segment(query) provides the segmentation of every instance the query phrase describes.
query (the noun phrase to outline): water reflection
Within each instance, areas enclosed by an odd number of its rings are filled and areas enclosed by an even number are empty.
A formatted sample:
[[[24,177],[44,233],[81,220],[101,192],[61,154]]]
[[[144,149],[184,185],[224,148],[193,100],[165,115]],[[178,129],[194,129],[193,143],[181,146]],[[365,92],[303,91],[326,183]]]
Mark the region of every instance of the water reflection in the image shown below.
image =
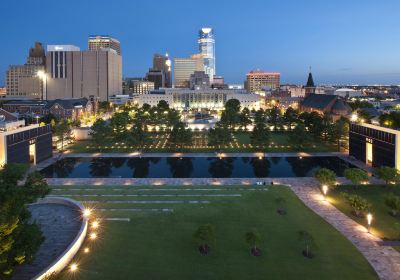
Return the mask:
[[[271,165],[269,160],[264,158],[258,159],[260,158],[251,158],[250,163],[253,169],[254,175],[257,177],[268,177],[268,176],[270,172],[270,167]]]
[[[64,158],[45,168],[41,172],[48,178],[97,178],[101,177],[144,178],[227,178],[231,177],[238,178],[271,177],[303,177],[312,176],[312,173],[319,168],[324,167],[333,170],[338,176],[342,176],[345,169],[353,166],[337,157],[275,157],[269,158],[247,157],[237,157],[239,158],[227,157],[222,158],[214,157],[210,157],[206,158],[198,157],[191,158],[187,157],[177,158],[179,157],[133,157],[129,158]]]
[[[173,158],[169,157],[168,159],[167,157],[167,164],[169,165],[171,174],[173,178],[190,178],[193,170],[193,167],[192,158],[185,157],[181,158]]]
[[[90,170],[90,175],[93,177],[109,177],[112,171],[112,166],[113,162],[111,158],[93,158],[91,161],[89,168]]]
[[[218,178],[226,178],[231,177],[233,168],[234,167],[233,162],[234,162],[234,158],[230,158],[226,157],[221,159],[217,158],[208,158],[209,162],[210,160],[208,171],[210,173],[211,177]]]

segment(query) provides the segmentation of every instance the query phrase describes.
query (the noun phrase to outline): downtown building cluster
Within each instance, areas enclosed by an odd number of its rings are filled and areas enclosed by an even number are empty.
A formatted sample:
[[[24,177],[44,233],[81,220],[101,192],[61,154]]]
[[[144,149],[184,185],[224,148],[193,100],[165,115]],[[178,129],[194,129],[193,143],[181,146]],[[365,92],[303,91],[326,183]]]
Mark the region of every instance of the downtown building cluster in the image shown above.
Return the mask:
[[[8,68],[6,80],[7,97],[17,99],[33,99],[52,100],[62,98],[92,98],[100,100],[108,100],[108,96],[120,93],[122,90],[122,59],[120,53],[120,43],[115,39],[109,36],[89,36],[88,43],[88,50],[82,50],[78,47],[73,45],[48,45],[46,53],[41,43],[36,43],[34,48],[30,50],[26,65],[13,65]]]

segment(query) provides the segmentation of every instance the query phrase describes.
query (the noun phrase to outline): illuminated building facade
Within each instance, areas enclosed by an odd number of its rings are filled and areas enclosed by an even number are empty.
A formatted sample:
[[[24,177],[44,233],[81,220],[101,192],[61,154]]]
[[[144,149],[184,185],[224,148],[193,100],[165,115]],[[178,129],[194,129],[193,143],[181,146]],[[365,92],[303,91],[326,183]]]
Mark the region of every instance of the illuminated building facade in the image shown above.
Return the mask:
[[[350,123],[349,140],[349,155],[352,156],[368,165],[375,167],[379,167],[383,166],[394,167],[398,170],[400,170],[400,131],[375,125],[363,123]]]
[[[254,93],[257,92],[262,91],[266,88],[275,89],[280,87],[280,73],[272,72],[268,72],[257,70],[253,70],[255,71],[250,71],[246,76],[246,87],[247,91]]]
[[[190,84],[190,78],[192,74],[197,71],[203,71],[203,60],[201,55],[197,54],[193,55],[189,58],[175,58],[174,61],[174,67],[175,87],[178,88],[189,88]]]
[[[37,75],[39,71],[44,71],[45,57],[45,52],[43,46],[40,42],[36,42],[34,47],[29,49],[29,54],[26,61],[25,65],[9,65],[6,75],[6,87],[7,97],[22,99],[42,99],[42,90],[43,84],[41,80]]]
[[[88,39],[88,49],[94,51],[95,51],[103,49],[112,49],[116,51],[118,55],[122,55],[121,54],[120,42],[116,39],[108,35],[90,35]]]
[[[46,78],[46,96],[48,100],[63,98],[95,98],[100,101],[107,101],[110,96],[122,93],[122,58],[114,49],[103,49],[96,51],[80,51],[79,47],[68,45],[49,45],[47,48],[46,67],[47,71]]]
[[[213,81],[214,75],[216,75],[215,59],[215,41],[213,29],[207,27],[205,28],[200,29],[199,34],[198,42],[199,46],[199,52],[203,58],[203,62],[204,72],[208,75],[210,79],[210,82],[212,85]]]
[[[135,102],[140,106],[144,104],[148,104],[155,107],[159,101],[163,100],[167,102],[172,108],[180,110],[191,110],[189,109],[200,110],[204,109],[213,110],[223,110],[226,102],[231,99],[238,99],[242,107],[256,110],[260,109],[261,97],[256,94],[250,94],[242,90],[226,90],[204,89],[197,90],[187,89],[178,89],[170,89],[156,90],[147,94],[136,96]]]

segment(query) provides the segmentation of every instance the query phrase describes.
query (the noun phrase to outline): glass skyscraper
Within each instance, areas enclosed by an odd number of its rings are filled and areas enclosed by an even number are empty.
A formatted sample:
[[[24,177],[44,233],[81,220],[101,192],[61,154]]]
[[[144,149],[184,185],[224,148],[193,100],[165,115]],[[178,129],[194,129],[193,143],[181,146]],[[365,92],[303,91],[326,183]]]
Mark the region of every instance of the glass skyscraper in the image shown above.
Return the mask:
[[[213,30],[212,28],[202,28],[199,32],[199,37],[198,41],[199,47],[199,53],[202,55],[203,59],[204,68],[204,72],[209,75],[211,84],[213,82],[213,78],[216,73],[215,68],[215,42]]]

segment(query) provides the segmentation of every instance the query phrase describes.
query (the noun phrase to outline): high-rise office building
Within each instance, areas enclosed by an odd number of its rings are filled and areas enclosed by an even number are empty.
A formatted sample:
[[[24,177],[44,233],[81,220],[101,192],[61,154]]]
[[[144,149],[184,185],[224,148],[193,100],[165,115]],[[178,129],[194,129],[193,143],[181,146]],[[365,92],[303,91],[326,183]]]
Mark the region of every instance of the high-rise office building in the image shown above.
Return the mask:
[[[112,49],[116,51],[118,55],[121,55],[120,42],[116,39],[108,35],[90,35],[88,39],[88,49],[94,51],[104,49]]]
[[[174,71],[175,83],[175,87],[180,88],[188,88],[190,85],[190,78],[192,74],[196,71],[204,71],[204,67],[202,55],[198,54],[194,54],[196,55],[193,55],[189,58],[175,58],[174,61]]]
[[[41,99],[42,97],[43,85],[42,81],[38,75],[39,71],[44,71],[45,57],[45,52],[43,47],[40,42],[35,42],[35,46],[29,50],[29,54],[24,65],[9,65],[6,75],[6,86],[7,96],[13,98],[18,98]]]
[[[106,101],[110,96],[122,93],[122,58],[114,49],[101,49],[97,51],[80,51],[79,47],[68,45],[49,45],[47,48],[46,67],[47,71],[45,82],[46,92],[46,98],[50,100],[60,98],[80,98],[84,97],[89,98],[94,97],[101,101]]]
[[[210,83],[214,82],[213,81],[214,75],[216,74],[215,63],[215,42],[213,29],[206,27],[208,28],[204,28],[200,29],[199,34],[198,42],[199,46],[199,53],[202,55],[203,59],[203,63],[204,71],[210,78]]]
[[[160,54],[156,53],[158,54],[154,54],[153,59],[153,68],[151,69],[155,70],[162,71],[164,76],[164,83],[161,87],[171,88],[172,86],[171,67],[171,62],[169,58],[168,54],[164,55]]]
[[[165,79],[164,72],[160,70],[155,70],[157,69],[150,68],[148,72],[146,74],[146,80],[154,83],[154,88],[157,89],[165,87]]]
[[[257,70],[253,71],[249,71],[251,72],[247,73],[246,86],[247,91],[252,92],[262,91],[263,90],[267,88],[274,89],[279,88],[280,84],[280,73],[272,72],[268,72]]]
[[[26,64],[29,65],[45,65],[45,59],[46,57],[45,50],[41,42],[35,42],[35,46],[34,47],[29,49],[29,56],[28,56]]]

